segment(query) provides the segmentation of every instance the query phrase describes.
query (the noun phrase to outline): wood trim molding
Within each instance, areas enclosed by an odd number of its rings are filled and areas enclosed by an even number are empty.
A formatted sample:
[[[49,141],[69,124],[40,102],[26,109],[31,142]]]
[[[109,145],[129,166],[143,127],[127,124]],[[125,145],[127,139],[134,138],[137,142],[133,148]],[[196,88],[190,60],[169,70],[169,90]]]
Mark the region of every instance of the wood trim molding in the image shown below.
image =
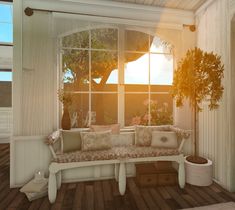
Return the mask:
[[[58,1],[52,4],[53,3],[44,0],[38,1],[40,0],[29,0],[24,4],[25,8],[28,7],[41,10],[48,10],[63,11],[69,13],[78,13],[82,14],[104,16],[116,18],[131,19],[143,21],[149,21],[157,23],[179,24],[183,24],[194,25],[194,13],[190,11],[186,11],[177,9],[169,9],[157,7],[146,6],[126,3],[92,0],[92,1],[75,0],[63,1]]]
[[[202,6],[198,8],[195,13],[195,16],[198,16],[204,11],[212,4],[216,1],[212,0],[208,0],[202,5],[200,5]]]

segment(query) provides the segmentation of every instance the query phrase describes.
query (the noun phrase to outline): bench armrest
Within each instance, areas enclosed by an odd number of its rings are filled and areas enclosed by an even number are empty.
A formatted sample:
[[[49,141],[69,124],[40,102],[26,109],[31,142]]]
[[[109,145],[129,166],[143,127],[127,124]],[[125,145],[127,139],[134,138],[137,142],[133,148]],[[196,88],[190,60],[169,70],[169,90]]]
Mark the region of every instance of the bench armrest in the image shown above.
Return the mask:
[[[174,131],[179,139],[181,139],[180,146],[179,144],[178,151],[180,152],[182,151],[185,141],[186,140],[190,137],[191,133],[191,130],[187,130],[179,128],[175,126],[170,126],[170,130]]]
[[[58,157],[56,155],[55,149],[54,151],[53,145],[60,139],[60,130],[58,130],[54,132],[48,136],[45,142],[49,147],[50,150],[52,154],[53,158],[54,158]]]

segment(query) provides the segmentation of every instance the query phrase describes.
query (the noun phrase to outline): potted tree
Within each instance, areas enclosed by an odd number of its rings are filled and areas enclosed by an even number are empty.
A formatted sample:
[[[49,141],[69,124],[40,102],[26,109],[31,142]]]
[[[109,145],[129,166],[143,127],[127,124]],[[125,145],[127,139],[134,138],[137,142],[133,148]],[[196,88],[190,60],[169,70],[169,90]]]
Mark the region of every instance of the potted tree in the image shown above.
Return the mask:
[[[174,74],[173,84],[172,89],[172,94],[176,102],[176,106],[178,107],[182,106],[185,99],[189,100],[193,112],[194,126],[194,139],[193,137],[194,150],[193,155],[187,157],[186,160],[189,162],[196,164],[207,164],[207,159],[198,156],[197,145],[197,118],[198,112],[202,111],[201,104],[202,101],[209,101],[209,110],[217,109],[219,105],[219,101],[222,97],[223,91],[222,81],[224,68],[220,57],[212,52],[210,53],[205,52],[198,48],[191,49],[193,50],[188,50],[185,57],[180,61]]]

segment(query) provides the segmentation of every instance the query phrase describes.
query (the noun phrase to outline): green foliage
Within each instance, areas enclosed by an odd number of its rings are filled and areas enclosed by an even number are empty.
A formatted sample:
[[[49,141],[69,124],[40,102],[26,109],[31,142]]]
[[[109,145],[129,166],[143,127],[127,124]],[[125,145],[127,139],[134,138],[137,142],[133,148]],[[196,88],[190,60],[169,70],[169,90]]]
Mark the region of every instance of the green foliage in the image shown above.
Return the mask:
[[[91,44],[92,49],[109,49],[117,48],[117,29],[92,29],[91,32],[91,38],[89,35],[89,31],[84,31],[72,34],[67,36],[63,38],[62,43],[63,47],[68,48],[63,50],[63,72],[71,70],[74,79],[73,83],[77,83],[78,87],[82,83],[86,83],[89,79],[89,61],[91,61],[91,75],[92,79],[97,78],[101,78],[101,85],[105,83],[112,70],[117,68],[118,63],[117,60],[117,52],[113,53],[109,51],[100,51],[92,50],[91,55],[89,55],[89,51],[87,50]],[[70,49],[72,48],[78,48],[76,49]]]
[[[157,102],[158,101],[150,100],[149,102],[147,99],[145,103],[144,101],[144,105],[146,106],[146,112],[142,115],[140,115],[136,114],[132,119],[131,125],[148,125],[149,119],[150,117],[150,124],[153,125],[168,125],[173,124],[173,121],[172,114],[169,110],[168,105],[167,103],[162,103],[164,104],[160,107]],[[149,110],[150,107],[150,112]]]
[[[68,92],[65,92],[64,89],[59,89],[58,92],[58,97],[60,101],[64,106],[68,106],[72,104],[72,94]]]
[[[209,108],[210,110],[218,108],[219,104],[218,103],[222,96],[224,88],[223,87],[221,81],[223,77],[224,66],[221,62],[221,58],[217,55],[212,52],[211,53],[203,52],[200,48],[196,48],[188,51],[184,59],[180,61],[174,75],[172,90],[172,94],[176,101],[176,106],[183,106],[183,99],[189,99],[191,106],[194,107],[196,111],[201,111],[200,105],[202,101],[209,101]]]

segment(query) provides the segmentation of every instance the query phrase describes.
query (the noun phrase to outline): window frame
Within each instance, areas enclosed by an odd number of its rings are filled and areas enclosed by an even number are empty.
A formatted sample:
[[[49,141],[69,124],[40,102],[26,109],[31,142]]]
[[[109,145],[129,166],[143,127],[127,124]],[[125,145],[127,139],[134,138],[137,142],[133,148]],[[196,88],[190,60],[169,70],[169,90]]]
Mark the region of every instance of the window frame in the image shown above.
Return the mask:
[[[171,55],[173,60],[173,67],[172,71],[174,71],[175,60],[174,51],[173,49],[171,53],[150,52],[150,48],[147,52],[137,52],[140,53],[148,53],[149,59],[149,65],[148,69],[149,73],[148,84],[148,91],[141,92],[135,91],[137,92],[126,92],[125,89],[125,74],[124,76],[125,69],[124,65],[125,61],[124,57],[126,52],[131,53],[135,51],[126,50],[124,45],[125,41],[125,30],[129,30],[136,31],[148,34],[150,41],[150,36],[156,36],[160,38],[156,33],[154,34],[140,27],[131,26],[127,26],[120,24],[102,24],[102,23],[98,25],[90,27],[82,28],[79,30],[74,30],[70,32],[66,32],[58,37],[58,48],[57,53],[58,51],[59,65],[59,78],[62,78],[63,73],[62,66],[62,59],[63,53],[62,55],[63,50],[69,49],[78,50],[88,50],[89,54],[89,79],[91,82],[91,54],[92,50],[99,51],[104,51],[117,52],[118,56],[118,76],[117,91],[99,91],[91,90],[91,85],[89,85],[89,90],[83,91],[84,90],[78,91],[71,91],[71,93],[78,94],[89,94],[89,108],[88,112],[91,112],[92,104],[91,106],[92,100],[92,94],[117,94],[117,121],[121,126],[125,128],[130,127],[127,125],[125,125],[125,96],[128,94],[147,94],[149,102],[151,99],[151,95],[155,94],[169,94],[169,92],[159,92],[155,91],[151,92],[150,75],[150,54],[164,54]],[[118,30],[118,45],[117,50],[99,49],[91,48],[91,30],[100,28],[113,28]],[[67,36],[72,34],[81,32],[89,29],[89,48],[84,48],[62,47],[62,41],[63,37]],[[174,116],[175,110],[174,102],[173,101],[172,110],[172,116]],[[88,125],[92,124],[91,123],[91,117],[89,113],[89,120]],[[61,119],[62,108],[62,104],[60,107],[60,117]],[[149,117],[148,122],[150,126],[151,121]],[[63,88],[63,83],[58,85]],[[150,102],[149,104],[149,114],[150,112]]]

